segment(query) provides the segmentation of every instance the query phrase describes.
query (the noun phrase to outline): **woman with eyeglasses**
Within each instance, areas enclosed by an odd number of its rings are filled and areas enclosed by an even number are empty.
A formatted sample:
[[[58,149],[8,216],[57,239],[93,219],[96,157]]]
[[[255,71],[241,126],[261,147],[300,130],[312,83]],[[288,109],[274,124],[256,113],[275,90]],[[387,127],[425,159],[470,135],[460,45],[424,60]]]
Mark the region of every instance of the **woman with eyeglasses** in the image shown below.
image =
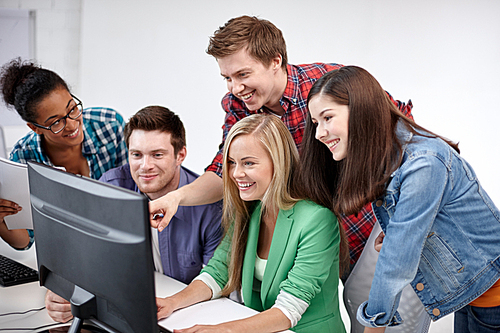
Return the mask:
[[[3,66],[0,73],[0,86],[4,101],[15,109],[31,130],[28,134],[17,142],[10,154],[10,160],[21,163],[32,161],[64,169],[68,172],[96,179],[109,169],[123,165],[127,160],[127,151],[123,137],[124,119],[116,111],[106,108],[91,108],[83,109],[82,102],[71,94],[66,82],[56,73],[38,66],[31,62],[24,62],[19,57]],[[20,229],[8,230],[3,217],[18,213],[22,208],[12,201],[0,198],[0,236],[13,247],[19,249],[28,249],[33,242],[33,232]]]

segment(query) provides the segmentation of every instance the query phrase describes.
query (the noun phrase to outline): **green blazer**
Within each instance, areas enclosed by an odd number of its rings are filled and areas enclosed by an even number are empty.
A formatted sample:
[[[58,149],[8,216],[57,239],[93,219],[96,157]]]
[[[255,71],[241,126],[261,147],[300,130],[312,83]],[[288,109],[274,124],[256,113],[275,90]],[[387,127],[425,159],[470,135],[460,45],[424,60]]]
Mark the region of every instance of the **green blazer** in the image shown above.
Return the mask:
[[[274,305],[280,289],[306,302],[309,306],[296,326],[291,329],[297,332],[346,332],[340,316],[338,288],[339,278],[339,233],[337,219],[330,210],[309,201],[299,201],[289,210],[280,210],[278,215],[262,283],[253,278],[260,224],[261,203],[256,206],[251,216],[242,273],[242,294],[245,305],[259,311],[267,310]],[[213,257],[202,271],[211,275],[222,289],[228,281],[228,254],[232,235],[228,234],[216,250]]]

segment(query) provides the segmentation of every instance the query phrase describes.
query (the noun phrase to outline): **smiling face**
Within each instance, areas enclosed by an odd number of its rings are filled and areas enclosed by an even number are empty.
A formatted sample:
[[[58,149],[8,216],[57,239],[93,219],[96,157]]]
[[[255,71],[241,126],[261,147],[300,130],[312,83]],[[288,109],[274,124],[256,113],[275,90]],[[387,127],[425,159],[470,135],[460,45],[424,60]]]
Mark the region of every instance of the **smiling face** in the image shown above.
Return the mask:
[[[77,103],[65,88],[58,88],[53,91],[36,105],[36,110],[37,116],[36,123],[43,126],[48,127],[58,120],[64,117],[75,107]],[[60,132],[55,134],[50,130],[39,128],[30,123],[27,124],[32,130],[38,134],[43,136],[46,146],[51,147],[65,148],[74,147],[80,145],[83,141],[84,137],[82,116],[74,120],[70,118],[66,118],[66,127]]]
[[[348,142],[348,131],[349,109],[347,105],[343,105],[336,103],[330,96],[318,94],[311,99],[308,105],[312,120],[316,127],[316,139],[324,143],[331,152],[334,160],[338,161],[342,160],[347,156]]]
[[[157,130],[151,131],[137,130],[133,130],[129,139],[129,161],[131,174],[140,191],[148,195],[149,198],[153,200],[162,196],[178,188],[180,173],[180,166],[186,155],[186,148],[184,147],[178,152],[177,157],[174,153],[174,148],[171,143],[171,134]]]
[[[240,135],[233,140],[229,148],[228,157],[229,176],[235,183],[238,188],[241,199],[245,201],[262,200],[271,182],[273,175],[273,164],[271,158],[260,142],[253,135]]]
[[[235,96],[243,101],[249,110],[257,110],[265,106],[273,111],[282,112],[281,106],[279,101],[286,87],[287,81],[287,76],[281,67],[281,57],[275,57],[269,66],[267,66],[250,56],[245,47],[234,54],[218,59],[218,63],[221,74],[226,81],[228,90]]]

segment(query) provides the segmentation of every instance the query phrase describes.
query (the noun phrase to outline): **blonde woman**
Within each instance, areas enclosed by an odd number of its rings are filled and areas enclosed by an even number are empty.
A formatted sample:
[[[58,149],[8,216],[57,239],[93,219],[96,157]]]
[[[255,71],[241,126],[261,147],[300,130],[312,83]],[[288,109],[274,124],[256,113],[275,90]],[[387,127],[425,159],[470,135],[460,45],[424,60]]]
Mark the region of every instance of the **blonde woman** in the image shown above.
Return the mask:
[[[223,151],[224,210],[223,215],[224,239],[201,274],[182,291],[170,297],[158,300],[158,318],[168,317],[175,310],[200,302],[228,295],[234,291],[240,291],[245,305],[261,312],[248,318],[215,325],[197,325],[177,332],[274,332],[289,329],[299,332],[345,332],[339,310],[338,292],[339,270],[339,247],[342,235],[336,218],[330,210],[312,202],[303,199],[302,190],[297,177],[298,169],[298,154],[293,140],[287,128],[279,118],[271,115],[254,115],[237,122],[229,132]]]

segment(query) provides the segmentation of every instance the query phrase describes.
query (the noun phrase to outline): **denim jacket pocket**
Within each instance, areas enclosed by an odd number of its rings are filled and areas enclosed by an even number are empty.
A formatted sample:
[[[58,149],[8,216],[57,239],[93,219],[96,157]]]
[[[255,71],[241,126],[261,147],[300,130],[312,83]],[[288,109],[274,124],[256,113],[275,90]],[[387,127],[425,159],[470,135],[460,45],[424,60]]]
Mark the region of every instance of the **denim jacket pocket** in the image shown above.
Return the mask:
[[[459,288],[460,284],[456,277],[456,274],[461,272],[464,267],[454,250],[436,233],[432,232],[428,236],[423,249],[421,260],[420,267],[427,279],[433,279],[441,285],[447,293],[453,291]]]
[[[379,198],[372,203],[373,210],[375,215],[381,226],[383,231],[385,232],[387,224],[390,219],[395,213],[396,199],[394,192],[390,191],[386,191],[385,195]]]

